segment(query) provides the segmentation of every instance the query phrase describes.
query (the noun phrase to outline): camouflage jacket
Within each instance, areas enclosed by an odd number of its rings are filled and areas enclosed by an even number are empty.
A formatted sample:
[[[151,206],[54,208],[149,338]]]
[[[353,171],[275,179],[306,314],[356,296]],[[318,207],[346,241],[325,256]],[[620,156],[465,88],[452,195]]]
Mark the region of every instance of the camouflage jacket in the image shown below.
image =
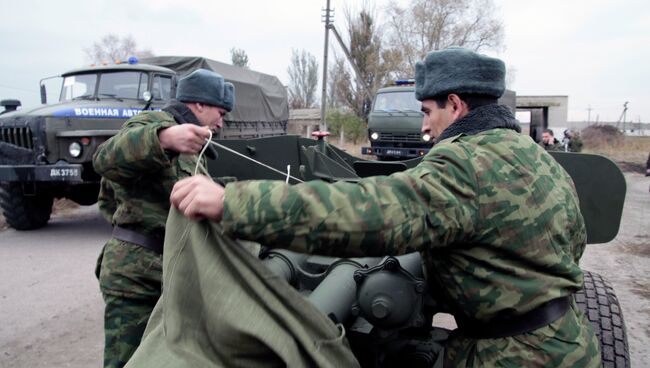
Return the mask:
[[[127,121],[120,131],[100,146],[93,157],[94,169],[102,176],[100,193],[98,200],[101,214],[114,225],[119,225],[146,234],[164,237],[164,227],[170,207],[169,197],[173,186],[179,179],[192,175],[196,164],[197,156],[165,151],[161,148],[158,132],[162,129],[181,123],[191,123],[197,120],[188,108],[177,102],[166,106],[165,111],[145,111]]]
[[[483,321],[525,313],[552,299],[573,293],[582,287],[582,273],[577,264],[586,244],[586,232],[573,182],[563,168],[534,141],[512,129],[513,114],[496,108],[479,109],[451,126],[457,134],[437,143],[417,167],[391,176],[365,178],[356,183],[339,182],[332,184],[316,181],[290,186],[281,182],[255,181],[228,184],[226,191],[222,224],[225,230],[241,238],[258,241],[266,245],[291,248],[298,251],[337,256],[378,256],[418,251],[422,254],[430,284],[441,287],[443,295],[458,316]],[[447,346],[446,363],[455,366],[598,366],[599,362],[597,342],[583,315],[573,306],[566,315],[550,325],[525,334],[507,338],[477,340],[453,334]]]
[[[565,151],[565,149],[562,143],[556,139],[555,139],[553,144],[547,144],[543,142],[543,141],[539,143],[546,151]]]

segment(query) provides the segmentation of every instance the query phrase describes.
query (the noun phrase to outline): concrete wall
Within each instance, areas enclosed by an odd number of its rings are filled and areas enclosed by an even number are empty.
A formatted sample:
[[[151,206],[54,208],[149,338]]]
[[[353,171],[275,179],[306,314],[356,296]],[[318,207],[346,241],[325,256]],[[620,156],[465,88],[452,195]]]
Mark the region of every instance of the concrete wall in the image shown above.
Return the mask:
[[[307,138],[311,138],[311,132],[319,130],[320,118],[320,109],[291,109],[289,112],[289,118],[287,126],[287,134],[296,134]]]
[[[529,110],[531,111],[531,115],[538,116],[535,118],[542,118],[543,112],[545,109],[547,112],[547,121],[545,127],[566,127],[568,118],[568,96],[527,96],[517,95],[517,99],[516,103],[518,111]]]

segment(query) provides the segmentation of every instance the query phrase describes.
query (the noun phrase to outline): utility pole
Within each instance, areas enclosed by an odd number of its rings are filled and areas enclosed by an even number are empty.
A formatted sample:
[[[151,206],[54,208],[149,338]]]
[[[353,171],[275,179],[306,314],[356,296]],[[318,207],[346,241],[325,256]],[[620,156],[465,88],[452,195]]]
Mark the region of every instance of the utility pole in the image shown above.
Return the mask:
[[[329,37],[329,33],[330,25],[333,20],[333,14],[331,15],[332,10],[330,8],[330,0],[327,1],[326,9],[322,9],[326,12],[323,17],[323,21],[325,25],[324,54],[323,61],[322,95],[321,102],[321,117],[319,130],[322,132],[327,131],[326,112],[327,90],[327,81],[328,59]]]
[[[627,100],[623,105],[623,110],[621,115],[617,123],[617,129],[619,126],[619,124],[622,120],[623,124],[623,131],[624,135],[625,133],[626,113],[628,109],[628,107],[627,107],[629,102]]]
[[[357,80],[359,84],[362,88],[367,98],[371,101],[373,99],[371,94],[369,88],[363,79],[361,72],[356,64],[352,58],[350,51],[347,48],[342,38],[333,24],[330,27],[334,35],[350,64],[352,68],[355,73]]]
[[[587,109],[588,113],[587,125],[590,125],[591,121],[591,111],[593,110],[590,104]]]

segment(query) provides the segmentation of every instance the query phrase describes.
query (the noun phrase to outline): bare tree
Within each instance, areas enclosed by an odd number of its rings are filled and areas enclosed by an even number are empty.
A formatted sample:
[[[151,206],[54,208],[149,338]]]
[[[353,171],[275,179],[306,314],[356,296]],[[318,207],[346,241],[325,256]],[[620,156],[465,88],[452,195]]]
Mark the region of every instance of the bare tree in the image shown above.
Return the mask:
[[[381,32],[375,22],[375,17],[366,7],[353,17],[350,13],[346,14],[349,42],[348,48],[352,60],[356,65],[360,73],[361,82],[354,76],[352,71],[342,59],[336,59],[336,74],[333,78],[336,92],[336,99],[348,107],[360,118],[366,120],[370,110],[372,102],[362,88],[368,88],[369,95],[374,95],[377,89],[387,84],[392,77],[392,71],[396,69],[395,52],[384,48],[382,44]]]
[[[234,47],[230,49],[230,50],[232,65],[248,69],[249,67],[249,59],[247,54],[244,49],[239,49]]]
[[[389,42],[393,49],[401,53],[403,59],[400,68],[402,72],[413,73],[415,62],[424,58],[427,52],[446,48],[450,46],[461,46],[477,51],[487,49],[500,50],[503,46],[503,26],[501,21],[496,15],[496,9],[492,0],[411,0],[409,6],[401,7],[393,1],[389,5],[387,9],[388,22],[390,31]]]
[[[131,35],[120,37],[114,34],[107,34],[98,42],[94,42],[92,46],[83,50],[92,63],[104,63],[109,62],[114,63],[120,61],[127,61],[129,57],[134,56],[141,58],[154,56],[153,52],[149,49],[138,49],[136,42]]]
[[[295,109],[300,108],[309,108],[313,107],[316,101],[316,94],[318,83],[318,63],[313,55],[303,49],[299,51],[294,49],[292,53],[290,64],[287,70],[289,77],[289,97],[291,107]]]
[[[336,86],[340,83],[341,78],[343,78],[343,72],[345,69],[345,62],[346,62],[344,58],[340,58],[334,53],[333,58],[334,62],[330,64],[328,69],[327,102],[327,109],[337,109],[343,106],[342,101],[338,98]]]

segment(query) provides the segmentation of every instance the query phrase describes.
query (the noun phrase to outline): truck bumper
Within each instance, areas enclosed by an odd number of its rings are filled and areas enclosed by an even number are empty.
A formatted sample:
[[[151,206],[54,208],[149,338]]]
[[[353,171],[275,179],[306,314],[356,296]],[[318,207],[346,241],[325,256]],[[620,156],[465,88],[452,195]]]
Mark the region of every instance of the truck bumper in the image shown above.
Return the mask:
[[[0,165],[0,181],[38,182],[83,182],[82,177],[83,167],[79,164],[58,164],[54,165]]]
[[[423,156],[429,152],[430,148],[416,148],[394,147],[361,147],[361,154],[367,155],[386,156],[394,157],[413,158]]]

